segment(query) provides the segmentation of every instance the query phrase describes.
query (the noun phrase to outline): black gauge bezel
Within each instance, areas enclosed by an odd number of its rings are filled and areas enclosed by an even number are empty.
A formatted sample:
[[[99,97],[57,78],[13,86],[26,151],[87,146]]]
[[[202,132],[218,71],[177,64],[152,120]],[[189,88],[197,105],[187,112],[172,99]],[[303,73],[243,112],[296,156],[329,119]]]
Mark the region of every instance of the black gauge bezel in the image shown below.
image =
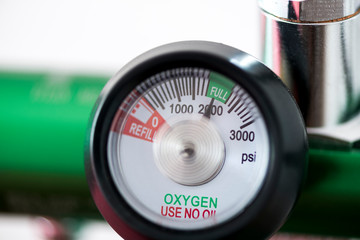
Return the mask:
[[[304,122],[297,105],[288,90],[277,76],[263,64],[251,56],[239,50],[222,44],[200,41],[188,41],[165,45],[146,52],[122,68],[108,83],[103,90],[93,110],[90,120],[86,142],[85,159],[86,173],[90,189],[96,204],[103,216],[116,231],[125,239],[185,239],[189,240],[230,239],[238,238],[251,239],[263,239],[268,237],[281,227],[290,212],[298,196],[305,175],[307,163],[307,138]],[[211,227],[198,230],[178,230],[160,226],[146,219],[133,210],[118,191],[111,176],[107,158],[107,143],[112,121],[121,103],[125,98],[138,84],[157,73],[167,70],[181,67],[191,67],[204,68],[222,74],[235,82],[245,89],[254,100],[262,113],[268,131],[270,147],[270,155],[269,166],[262,187],[255,198],[246,209],[228,221]]]

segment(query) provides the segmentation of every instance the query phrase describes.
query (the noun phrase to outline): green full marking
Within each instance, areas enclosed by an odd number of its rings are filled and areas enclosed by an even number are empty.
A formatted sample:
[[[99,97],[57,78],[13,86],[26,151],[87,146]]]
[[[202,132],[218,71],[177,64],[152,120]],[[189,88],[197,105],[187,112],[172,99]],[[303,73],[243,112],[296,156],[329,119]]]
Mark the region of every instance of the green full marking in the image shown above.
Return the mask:
[[[211,72],[209,78],[209,82],[210,80],[209,86],[207,90],[207,96],[211,98],[213,98],[223,103],[225,103],[227,99],[228,99],[235,84],[228,78],[223,75],[219,74],[220,73]]]

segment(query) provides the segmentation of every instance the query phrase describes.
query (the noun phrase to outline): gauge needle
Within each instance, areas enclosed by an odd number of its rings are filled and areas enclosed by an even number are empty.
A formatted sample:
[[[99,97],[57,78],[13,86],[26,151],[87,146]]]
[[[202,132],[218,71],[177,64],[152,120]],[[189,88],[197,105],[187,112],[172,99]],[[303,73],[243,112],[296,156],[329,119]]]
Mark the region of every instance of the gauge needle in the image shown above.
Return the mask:
[[[207,110],[206,108],[204,115],[202,115],[208,119],[210,119],[211,114],[211,110],[214,102],[214,98],[212,98],[209,104]]]

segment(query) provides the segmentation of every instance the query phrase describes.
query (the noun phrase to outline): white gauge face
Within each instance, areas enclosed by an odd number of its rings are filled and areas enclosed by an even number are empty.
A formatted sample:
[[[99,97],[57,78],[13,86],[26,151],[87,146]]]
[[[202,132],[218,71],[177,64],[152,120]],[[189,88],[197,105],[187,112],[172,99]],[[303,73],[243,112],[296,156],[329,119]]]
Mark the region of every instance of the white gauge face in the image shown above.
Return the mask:
[[[139,214],[150,221],[161,226],[183,230],[193,230],[211,227],[231,219],[242,212],[255,198],[263,185],[269,164],[270,152],[268,133],[264,119],[256,103],[247,91],[230,79],[216,72],[207,69],[193,68],[179,68],[162,72],[144,81],[126,97],[113,120],[108,140],[108,159],[112,177],[120,193],[131,207]]]

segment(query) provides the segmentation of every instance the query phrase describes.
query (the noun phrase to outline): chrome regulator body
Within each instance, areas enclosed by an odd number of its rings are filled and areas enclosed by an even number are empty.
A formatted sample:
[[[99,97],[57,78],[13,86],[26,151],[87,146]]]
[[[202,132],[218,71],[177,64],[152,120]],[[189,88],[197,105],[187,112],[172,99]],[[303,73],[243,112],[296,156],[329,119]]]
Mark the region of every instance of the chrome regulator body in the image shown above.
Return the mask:
[[[350,120],[357,114],[360,104],[360,0],[260,0],[259,4],[262,11],[263,57],[265,64],[273,70],[285,83],[293,93],[302,111],[309,133],[328,140],[332,139],[338,142],[351,141],[330,133]],[[360,139],[359,135],[353,138]]]

